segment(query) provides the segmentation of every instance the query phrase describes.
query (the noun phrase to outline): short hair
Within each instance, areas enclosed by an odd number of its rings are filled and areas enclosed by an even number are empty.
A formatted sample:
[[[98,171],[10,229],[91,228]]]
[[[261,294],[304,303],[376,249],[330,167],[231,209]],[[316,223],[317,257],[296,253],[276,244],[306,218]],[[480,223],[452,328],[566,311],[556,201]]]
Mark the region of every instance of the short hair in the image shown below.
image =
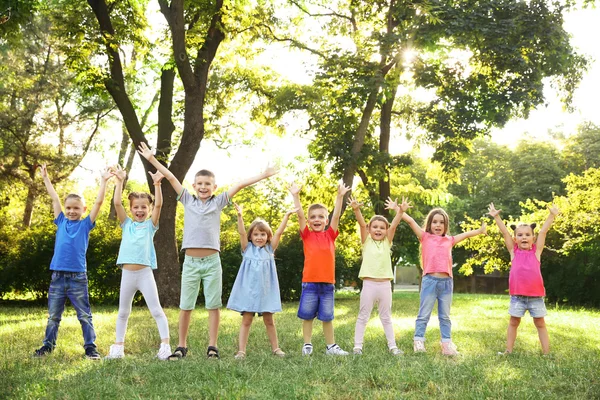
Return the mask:
[[[273,234],[272,230],[266,221],[262,219],[258,218],[253,221],[249,227],[247,235],[248,241],[252,242],[251,241],[251,236],[254,230],[257,230],[262,231],[267,233],[267,243],[271,243],[270,242],[273,236]]]
[[[204,168],[196,173],[194,179],[198,177],[199,176],[204,176],[209,177],[215,179],[215,176],[213,172]]]
[[[67,200],[71,199],[75,199],[79,201],[85,206],[85,199],[81,195],[73,193],[70,193],[65,197],[64,202],[66,203]]]
[[[521,223],[517,224],[511,224],[510,226],[516,234],[517,229],[521,228],[522,227],[530,227],[532,231],[533,234],[534,232],[534,230],[537,225],[536,223],[529,224],[525,223]]]
[[[147,199],[150,205],[154,204],[153,203],[153,199],[151,195],[151,194],[146,193],[142,192],[132,192],[128,194],[128,199],[130,203],[131,204],[134,199]]]
[[[314,210],[320,209],[324,209],[327,213],[328,211],[328,210],[326,206],[320,203],[316,203],[311,205],[310,205],[308,209],[308,213],[309,213]]]
[[[425,223],[424,229],[426,233],[431,233],[431,226],[433,219],[435,215],[442,215],[444,222],[444,229],[443,236],[448,234],[449,228],[449,218],[447,213],[441,208],[433,208],[428,214],[426,218]]]
[[[374,215],[369,221],[367,225],[369,226],[375,221],[380,221],[384,223],[386,227],[386,229],[388,229],[390,225],[389,222],[384,216],[380,215]]]

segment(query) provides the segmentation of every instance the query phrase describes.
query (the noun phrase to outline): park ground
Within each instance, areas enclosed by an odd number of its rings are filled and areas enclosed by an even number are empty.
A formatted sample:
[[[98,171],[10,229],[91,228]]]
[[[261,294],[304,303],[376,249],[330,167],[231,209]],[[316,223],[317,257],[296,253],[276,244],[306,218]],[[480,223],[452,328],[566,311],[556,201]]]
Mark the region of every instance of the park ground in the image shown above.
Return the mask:
[[[450,358],[440,355],[438,319],[434,314],[427,330],[427,354],[415,354],[412,350],[412,335],[418,307],[418,292],[398,291],[394,294],[393,313],[396,338],[405,355],[397,358],[387,353],[385,337],[375,310],[367,329],[363,356],[331,357],[324,355],[325,346],[320,323],[316,322],[313,340],[316,352],[310,357],[301,357],[302,341],[301,324],[295,315],[297,302],[286,303],[276,319],[281,346],[288,356],[282,359],[272,356],[262,321],[257,317],[251,331],[246,360],[240,361],[233,359],[241,316],[231,311],[223,309],[219,343],[222,356],[221,361],[207,360],[204,355],[207,342],[207,312],[201,308],[194,312],[189,342],[190,352],[186,359],[176,362],[158,361],[155,356],[159,341],[156,326],[146,307],[134,307],[126,339],[126,358],[119,360],[88,361],[83,356],[81,329],[73,309],[68,306],[60,328],[58,345],[53,353],[42,359],[31,358],[32,351],[41,345],[46,322],[46,308],[0,303],[0,398],[17,399],[197,399],[201,398],[246,399],[594,399],[600,398],[600,311],[548,304],[547,324],[553,353],[542,357],[535,327],[529,316],[523,318],[514,354],[500,357],[498,352],[503,350],[507,323],[508,296],[455,294],[452,310],[453,338],[462,355]],[[356,293],[340,293],[336,299],[336,342],[351,352],[359,299]],[[113,340],[117,310],[116,306],[98,306],[93,309],[99,351],[105,356]],[[176,345],[178,309],[170,308],[165,310],[169,319],[172,345]]]

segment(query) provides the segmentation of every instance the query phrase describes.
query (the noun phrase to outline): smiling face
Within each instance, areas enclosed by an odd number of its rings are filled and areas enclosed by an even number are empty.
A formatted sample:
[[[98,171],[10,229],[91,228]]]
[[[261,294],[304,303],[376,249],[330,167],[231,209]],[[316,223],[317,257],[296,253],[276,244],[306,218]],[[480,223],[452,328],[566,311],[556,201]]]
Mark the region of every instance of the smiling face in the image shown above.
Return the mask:
[[[80,198],[68,196],[65,201],[64,207],[65,211],[64,213],[67,219],[72,221],[76,221],[80,220],[83,214],[87,210],[83,202]]]
[[[431,210],[427,217],[426,222],[425,231],[432,234],[440,236],[445,236],[448,232],[448,217],[445,211],[439,208]]]
[[[368,232],[373,240],[378,241],[385,240],[383,239],[387,236],[388,224],[384,217],[380,216],[375,216],[369,221],[368,228]]]
[[[309,208],[308,215],[308,224],[311,230],[316,232],[320,232],[324,231],[328,223],[328,212],[326,208],[319,207]]]
[[[258,247],[263,247],[267,244],[268,240],[268,232],[258,229],[254,229],[252,232],[251,237],[250,239],[252,244]]]
[[[200,200],[204,201],[210,198],[213,194],[217,187],[215,183],[214,176],[202,175],[196,175],[195,180],[193,187],[197,195]]]
[[[130,211],[133,217],[136,222],[141,222],[145,221],[148,217],[151,211],[151,206],[147,198],[132,198],[130,202]]]
[[[514,239],[517,244],[518,248],[522,250],[530,250],[532,247],[535,240],[535,236],[533,230],[531,226],[524,224],[517,226],[515,231],[515,235]]]
[[[261,219],[257,219],[253,221],[248,230],[248,240],[255,246],[259,247],[263,247],[271,241],[273,234],[271,229],[267,222]]]

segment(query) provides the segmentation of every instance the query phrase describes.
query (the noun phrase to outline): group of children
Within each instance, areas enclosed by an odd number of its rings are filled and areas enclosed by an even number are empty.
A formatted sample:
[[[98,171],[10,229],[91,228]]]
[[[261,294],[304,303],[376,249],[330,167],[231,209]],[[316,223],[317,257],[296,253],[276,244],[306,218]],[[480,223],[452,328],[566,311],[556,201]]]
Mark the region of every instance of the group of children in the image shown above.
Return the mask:
[[[89,235],[104,199],[108,179],[116,178],[114,205],[122,230],[122,240],[117,261],[122,271],[115,344],[111,345],[107,358],[124,358],[125,333],[134,295],[139,290],[158,326],[161,342],[157,357],[162,360],[176,360],[186,357],[188,351],[187,340],[192,313],[202,282],[208,316],[209,340],[206,354],[208,358],[221,358],[217,345],[222,291],[222,271],[220,257],[220,214],[238,191],[279,172],[270,166],[261,174],[237,183],[219,195],[213,194],[217,187],[214,174],[203,169],[195,175],[193,186],[195,195],[188,192],[168,169],[157,161],[148,147],[143,142],[137,151],[157,169],[151,176],[155,186],[155,199],[149,193],[129,193],[130,218],[122,204],[122,191],[126,173],[118,166],[103,170],[99,193],[89,215],[82,219],[86,207],[82,197],[72,194],[66,197],[63,210],[60,200],[51,183],[45,166],[41,166],[41,173],[52,202],[57,228],[55,250],[50,267],[52,274],[48,298],[48,321],[43,346],[35,351],[34,356],[41,357],[53,351],[61,318],[67,298],[72,302],[83,330],[85,355],[90,359],[101,359],[95,344],[95,335],[88,296],[86,257]],[[274,255],[291,214],[297,214],[305,261],[302,276],[302,291],[297,315],[302,321],[303,340],[302,355],[313,353],[312,336],[314,318],[322,321],[327,355],[349,355],[334,340],[335,243],[344,198],[351,188],[339,184],[331,221],[327,207],[322,204],[312,204],[305,216],[300,200],[301,187],[293,183],[288,187],[294,201],[294,209],[286,212],[280,225],[274,233],[265,220],[255,219],[246,231],[241,206],[235,204],[243,260],[226,307],[242,314],[237,359],[244,359],[251,325],[256,314],[262,316],[274,356],[286,356],[279,346],[273,315],[282,310]],[[425,352],[425,330],[437,299],[442,354],[450,356],[459,354],[451,339],[451,322],[449,318],[453,289],[451,248],[460,241],[487,232],[485,223],[478,229],[452,236],[448,234],[449,221],[446,212],[439,208],[431,209],[422,228],[407,214],[410,204],[404,197],[400,203],[390,198],[385,203],[386,209],[396,212],[391,224],[384,216],[374,215],[367,224],[360,210],[362,204],[350,196],[347,203],[353,210],[360,229],[362,260],[359,277],[363,282],[355,331],[353,354],[362,355],[364,333],[373,308],[377,304],[389,351],[393,355],[403,354],[396,344],[391,315],[393,271],[391,261],[391,248],[396,230],[402,220],[408,224],[421,243],[422,276],[419,309],[412,346],[415,352]],[[509,232],[492,202],[488,212],[497,223],[511,257],[511,270],[509,280],[510,316],[505,354],[512,352],[520,319],[528,309],[537,328],[543,353],[549,353],[549,341],[545,323],[544,287],[540,269],[540,259],[546,235],[559,209],[551,207],[549,216],[536,237],[534,233],[535,224],[513,226],[514,236]],[[170,347],[168,321],[159,301],[157,288],[152,270],[157,267],[153,238],[158,228],[162,201],[161,182],[164,177],[171,184],[184,208],[183,249],[186,257],[182,269],[178,344],[173,352]]]

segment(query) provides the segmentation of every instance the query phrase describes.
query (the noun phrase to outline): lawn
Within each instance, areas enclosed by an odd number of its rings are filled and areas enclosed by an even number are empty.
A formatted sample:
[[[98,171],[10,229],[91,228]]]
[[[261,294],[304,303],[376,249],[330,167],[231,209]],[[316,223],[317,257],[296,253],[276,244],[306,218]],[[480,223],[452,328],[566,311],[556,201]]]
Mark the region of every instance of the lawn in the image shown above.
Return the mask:
[[[530,317],[523,318],[514,355],[497,356],[503,350],[507,321],[508,296],[473,295],[455,294],[452,308],[453,338],[462,355],[453,358],[441,357],[437,316],[433,316],[427,331],[427,354],[412,353],[412,335],[418,307],[418,293],[394,293],[393,315],[398,346],[407,353],[399,358],[386,353],[386,341],[375,310],[367,329],[363,356],[331,357],[324,355],[324,341],[320,324],[316,321],[313,342],[316,352],[310,357],[300,356],[302,343],[301,324],[295,315],[298,303],[288,303],[276,318],[281,346],[288,356],[282,360],[272,356],[262,321],[257,318],[251,332],[246,361],[234,360],[240,316],[228,310],[222,312],[219,346],[222,354],[222,361],[207,360],[204,355],[207,342],[207,313],[201,308],[194,313],[191,327],[188,358],[178,362],[163,362],[154,358],[159,342],[156,326],[146,307],[135,307],[129,322],[125,359],[93,362],[83,358],[81,329],[72,308],[68,307],[62,321],[57,349],[44,359],[31,358],[32,351],[41,345],[46,323],[46,309],[39,307],[0,306],[0,398],[120,399],[151,398],[248,398],[252,399],[321,398],[361,399],[366,398],[425,399],[600,399],[600,312],[593,310],[559,308],[548,304],[547,323],[551,341],[552,355],[541,356],[537,333]],[[336,342],[351,352],[358,305],[358,294],[340,294],[336,299]],[[99,350],[105,356],[114,338],[116,307],[93,307]],[[173,344],[176,345],[178,309],[167,309]]]

